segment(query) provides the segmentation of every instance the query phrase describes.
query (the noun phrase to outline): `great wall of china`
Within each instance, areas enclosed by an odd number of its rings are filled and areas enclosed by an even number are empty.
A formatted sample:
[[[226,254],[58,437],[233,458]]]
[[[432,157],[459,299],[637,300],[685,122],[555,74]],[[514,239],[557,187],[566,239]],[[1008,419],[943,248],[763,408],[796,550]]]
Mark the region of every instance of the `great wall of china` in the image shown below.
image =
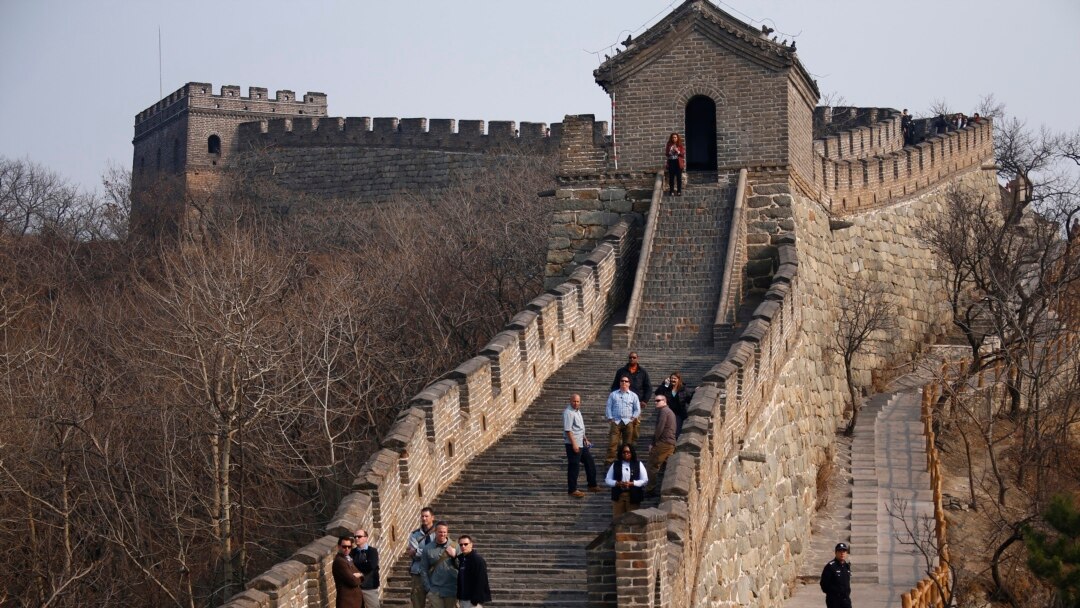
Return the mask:
[[[860,279],[880,285],[897,308],[897,333],[855,362],[861,384],[941,336],[949,321],[931,255],[916,237],[917,226],[939,213],[945,192],[960,185],[998,197],[990,121],[935,136],[920,122],[918,144],[905,146],[897,111],[885,108],[819,108],[817,88],[791,47],[775,43],[705,0],[688,0],[595,71],[598,84],[617,98],[618,170],[607,123],[573,114],[553,125],[472,121],[327,117],[324,94],[280,91],[271,102],[265,89],[225,87],[215,96],[206,83],[191,83],[137,116],[134,167],[137,182],[170,172],[192,187],[232,158],[255,152],[271,160],[279,185],[315,196],[379,200],[402,188],[438,188],[452,169],[467,168],[486,152],[557,155],[547,292],[535,299],[476,355],[418,394],[402,412],[318,539],[249,582],[227,607],[333,606],[332,560],[337,536],[364,526],[384,556],[383,604],[407,606],[408,578],[402,571],[406,538],[425,504],[450,515],[453,533],[474,533],[491,566],[497,605],[620,606],[780,606],[790,594],[807,553],[818,469],[830,456],[843,415],[844,371],[827,352],[843,298]],[[680,367],[699,388],[656,499],[613,523],[606,494],[568,503],[560,481],[564,474],[558,422],[568,392],[582,392],[588,427],[599,430],[608,381],[630,347],[656,376]],[[685,132],[692,147],[706,136],[685,198],[664,198],[658,160],[663,142],[671,131]],[[376,167],[400,162],[411,174],[377,175]],[[686,109],[705,98],[713,112],[706,120]]]

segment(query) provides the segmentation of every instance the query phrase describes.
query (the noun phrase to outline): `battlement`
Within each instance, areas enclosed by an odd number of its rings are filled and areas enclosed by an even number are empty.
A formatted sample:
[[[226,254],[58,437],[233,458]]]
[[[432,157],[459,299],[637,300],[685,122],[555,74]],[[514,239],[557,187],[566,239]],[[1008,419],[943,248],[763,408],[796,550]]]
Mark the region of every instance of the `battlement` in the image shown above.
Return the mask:
[[[901,115],[898,111],[888,108],[820,107],[814,108],[813,129],[815,139],[812,145],[817,156],[838,160],[843,159],[855,159],[887,154],[900,150],[905,146],[901,124]]]
[[[319,117],[296,116],[248,122],[239,125],[239,139],[241,147],[318,147],[363,146],[477,152],[509,146],[517,150],[539,153],[554,152],[562,135],[562,123],[547,124],[535,122],[495,121],[384,117]]]
[[[309,92],[299,98],[292,90],[277,90],[272,100],[267,89],[262,87],[249,87],[247,96],[241,96],[241,87],[233,85],[221,85],[219,94],[213,94],[213,85],[209,83],[190,82],[136,115],[135,124],[136,138],[185,110],[196,108],[217,111],[248,113],[325,116],[327,109],[327,97],[325,93]]]
[[[814,174],[810,194],[838,214],[880,205],[909,196],[948,177],[981,165],[993,159],[992,122],[985,118],[979,123],[941,135],[933,135],[918,143],[889,153],[860,158],[840,158],[828,157],[820,153],[815,142]]]

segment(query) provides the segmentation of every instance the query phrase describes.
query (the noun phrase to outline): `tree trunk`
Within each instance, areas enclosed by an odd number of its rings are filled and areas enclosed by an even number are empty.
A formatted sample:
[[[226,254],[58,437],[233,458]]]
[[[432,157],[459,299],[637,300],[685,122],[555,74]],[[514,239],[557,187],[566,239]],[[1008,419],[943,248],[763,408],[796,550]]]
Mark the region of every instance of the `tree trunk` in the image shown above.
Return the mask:
[[[857,390],[854,381],[850,358],[845,358],[845,365],[846,381],[852,408],[852,415],[848,425],[844,431],[844,435],[849,437],[853,435],[861,404],[858,398]]]
[[[991,594],[997,599],[1006,601],[1013,608],[1020,608],[1017,602],[1008,588],[1004,586],[1004,582],[1000,570],[1000,565],[1001,559],[1005,551],[1015,542],[1022,539],[1022,535],[1017,531],[1014,530],[1013,534],[995,549],[990,562],[992,576],[995,586]]]

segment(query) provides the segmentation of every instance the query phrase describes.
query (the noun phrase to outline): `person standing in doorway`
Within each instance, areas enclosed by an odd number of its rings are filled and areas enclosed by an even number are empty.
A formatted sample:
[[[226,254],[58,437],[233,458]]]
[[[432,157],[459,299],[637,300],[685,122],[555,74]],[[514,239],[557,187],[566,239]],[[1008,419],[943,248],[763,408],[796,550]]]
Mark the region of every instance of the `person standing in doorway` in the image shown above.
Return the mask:
[[[823,570],[820,581],[820,588],[826,595],[826,608],[852,608],[850,595],[851,589],[851,568],[847,558],[849,550],[847,544],[840,542],[835,547],[835,558],[826,564]]]
[[[681,196],[682,186],[682,175],[685,168],[686,158],[686,150],[681,138],[678,134],[673,132],[670,136],[665,147],[665,156],[667,163],[667,170],[669,182],[669,195],[674,196]]]

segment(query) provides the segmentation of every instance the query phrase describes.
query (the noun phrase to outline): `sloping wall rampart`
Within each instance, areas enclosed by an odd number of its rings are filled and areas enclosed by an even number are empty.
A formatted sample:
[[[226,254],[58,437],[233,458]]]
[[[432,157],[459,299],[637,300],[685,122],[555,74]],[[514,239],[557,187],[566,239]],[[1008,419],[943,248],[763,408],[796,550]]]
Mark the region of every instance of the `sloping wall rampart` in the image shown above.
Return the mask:
[[[959,130],[940,135],[934,135],[915,145],[882,155],[860,158],[844,158],[816,155],[812,177],[801,174],[800,189],[810,197],[823,202],[832,214],[838,215],[902,200],[930,187],[953,175],[990,161],[993,156],[992,125],[988,119]]]
[[[778,268],[764,301],[723,362],[707,374],[688,410],[690,414],[664,477],[659,519],[649,509],[615,527],[616,538],[636,539],[634,550],[643,556],[636,569],[617,570],[620,602],[625,585],[636,594],[635,580],[660,586],[668,598],[658,604],[646,595],[641,605],[733,607],[778,607],[789,594],[807,545],[817,492],[815,480],[818,467],[829,458],[837,429],[842,424],[845,394],[842,365],[828,350],[829,339],[836,333],[837,311],[859,277],[882,286],[897,306],[897,328],[893,334],[876,336],[870,354],[855,361],[859,383],[869,385],[872,370],[901,360],[942,333],[950,320],[932,255],[916,238],[917,225],[938,215],[947,189],[959,184],[996,194],[994,172],[975,169],[940,182],[918,196],[887,207],[860,211],[850,216],[851,227],[833,231],[827,207],[794,191],[794,185],[756,183],[754,187],[788,203],[796,231],[778,239]],[[666,536],[652,542],[649,527],[666,526]],[[650,555],[668,556],[662,568]]]
[[[630,219],[616,224],[589,257],[565,282],[535,299],[475,356],[420,392],[398,418],[353,483],[353,491],[342,500],[324,536],[249,582],[246,590],[229,599],[228,608],[295,608],[334,605],[333,584],[329,568],[336,547],[336,537],[364,527],[388,564],[403,553],[420,508],[429,504],[457,478],[467,464],[506,434],[539,393],[546,379],[590,344],[626,295],[625,288],[639,238]]]
[[[814,151],[817,156],[837,160],[845,159],[852,160],[885,155],[902,150],[904,143],[900,113],[892,109],[835,107],[822,106],[814,109]]]

